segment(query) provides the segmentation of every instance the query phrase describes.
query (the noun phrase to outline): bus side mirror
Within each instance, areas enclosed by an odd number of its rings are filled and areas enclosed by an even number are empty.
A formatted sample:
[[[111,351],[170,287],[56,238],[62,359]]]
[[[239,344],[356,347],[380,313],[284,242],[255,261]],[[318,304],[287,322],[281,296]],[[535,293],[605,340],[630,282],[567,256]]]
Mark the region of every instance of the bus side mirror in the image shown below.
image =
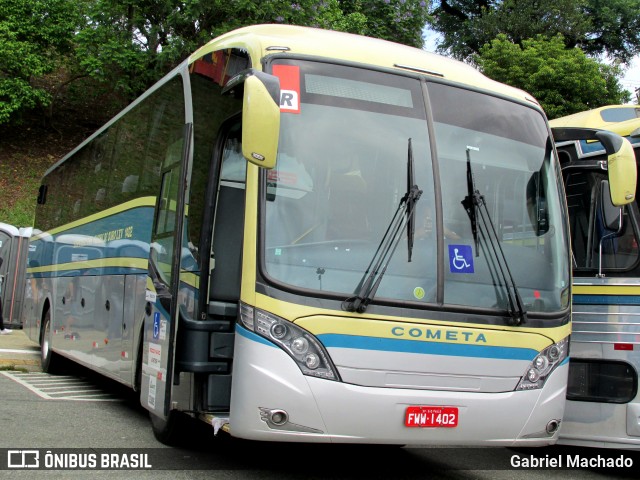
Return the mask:
[[[37,200],[37,204],[40,205],[44,204],[46,202],[46,198],[47,190],[48,189],[47,185],[41,185],[39,188]]]
[[[607,155],[607,167],[611,200],[614,206],[621,206],[633,202],[635,198],[637,171],[634,150],[629,140],[613,132],[599,129],[576,127],[555,127],[551,129],[555,143],[582,140],[597,140],[603,145]]]
[[[620,206],[631,203],[635,199],[635,195],[637,178],[637,170],[634,151],[632,146],[628,139],[618,136],[610,132],[599,132],[598,136],[605,134],[615,135],[623,141],[619,143],[618,148],[611,154],[607,148],[608,159],[607,166],[611,202],[616,206]]]
[[[242,137],[242,153],[247,160],[263,168],[270,169],[275,167],[280,129],[280,86],[278,77],[253,69],[248,69],[238,74],[229,80],[222,93],[224,94],[239,88],[243,88]]]

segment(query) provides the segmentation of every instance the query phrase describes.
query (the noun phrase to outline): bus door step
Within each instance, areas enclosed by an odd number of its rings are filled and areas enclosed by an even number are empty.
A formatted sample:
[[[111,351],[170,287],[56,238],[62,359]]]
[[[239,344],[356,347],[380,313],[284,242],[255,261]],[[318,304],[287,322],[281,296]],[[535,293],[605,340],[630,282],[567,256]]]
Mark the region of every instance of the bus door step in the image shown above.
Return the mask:
[[[199,415],[199,419],[210,425],[214,428],[214,436],[221,430],[226,433],[230,433],[229,417],[219,414],[204,413]]]

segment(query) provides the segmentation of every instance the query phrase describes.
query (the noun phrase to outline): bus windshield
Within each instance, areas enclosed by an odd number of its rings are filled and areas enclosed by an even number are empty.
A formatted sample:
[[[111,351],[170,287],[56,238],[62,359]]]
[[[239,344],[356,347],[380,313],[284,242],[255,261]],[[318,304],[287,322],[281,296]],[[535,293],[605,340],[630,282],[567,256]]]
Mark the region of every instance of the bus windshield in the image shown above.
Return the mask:
[[[414,77],[310,61],[276,60],[272,72],[280,77],[283,94],[280,144],[276,167],[265,174],[263,255],[266,276],[276,284],[344,299],[353,295],[408,188],[407,181],[408,147],[411,143],[415,183],[423,192],[415,207],[415,232],[411,256],[406,239],[399,242],[376,292],[374,301],[393,305],[393,301],[412,302],[416,305],[441,304],[509,310],[512,287],[518,291],[528,314],[564,311],[568,306],[569,268],[567,243],[551,140],[542,114],[534,109],[496,97],[440,83],[425,83]],[[483,209],[493,227],[471,217],[463,204],[469,193],[468,170],[484,205]],[[495,255],[501,249],[504,253],[504,261]]]

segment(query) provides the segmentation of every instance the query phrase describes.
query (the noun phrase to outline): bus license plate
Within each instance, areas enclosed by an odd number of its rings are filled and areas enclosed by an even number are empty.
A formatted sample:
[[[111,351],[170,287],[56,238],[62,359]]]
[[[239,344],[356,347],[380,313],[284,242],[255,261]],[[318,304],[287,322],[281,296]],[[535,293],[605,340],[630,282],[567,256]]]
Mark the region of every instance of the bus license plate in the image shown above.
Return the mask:
[[[436,427],[453,428],[458,425],[458,407],[424,406],[409,406],[406,411],[405,422],[405,427]]]

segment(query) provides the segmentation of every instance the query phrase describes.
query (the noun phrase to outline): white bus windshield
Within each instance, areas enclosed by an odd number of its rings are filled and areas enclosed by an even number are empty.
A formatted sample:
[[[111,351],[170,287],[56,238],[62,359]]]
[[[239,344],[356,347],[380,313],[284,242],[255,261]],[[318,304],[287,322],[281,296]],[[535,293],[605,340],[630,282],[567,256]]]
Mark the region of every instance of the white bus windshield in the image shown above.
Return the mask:
[[[542,115],[534,109],[483,94],[441,84],[428,84],[429,96],[417,78],[324,63],[287,61],[282,82],[283,95],[293,83],[292,98],[300,101],[282,105],[281,136],[276,168],[267,173],[264,231],[264,262],[267,276],[277,283],[345,298],[352,296],[407,189],[408,142],[411,138],[416,184],[423,192],[415,207],[415,239],[410,263],[406,240],[400,241],[376,293],[376,301],[437,303],[509,310],[509,294],[505,286],[505,267],[511,272],[527,312],[557,312],[568,307],[569,264],[557,175],[550,140]],[[471,220],[462,203],[467,193],[467,151],[476,188],[482,196],[498,237],[489,241],[487,231],[480,228],[474,238]],[[496,247],[503,250],[508,264],[501,266],[492,252]],[[429,129],[426,108],[430,109],[434,122]]]

